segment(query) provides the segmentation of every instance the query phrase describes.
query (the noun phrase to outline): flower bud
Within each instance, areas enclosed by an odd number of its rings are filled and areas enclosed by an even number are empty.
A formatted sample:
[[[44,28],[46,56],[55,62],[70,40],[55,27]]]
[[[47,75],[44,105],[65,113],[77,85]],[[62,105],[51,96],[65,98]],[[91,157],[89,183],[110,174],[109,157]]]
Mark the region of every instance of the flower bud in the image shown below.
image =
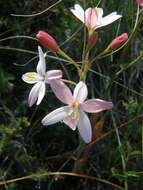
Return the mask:
[[[52,52],[54,52],[54,53],[59,51],[60,49],[54,38],[47,33],[43,31],[39,31],[37,35],[36,36],[39,42],[40,43],[42,43],[40,44],[47,48]]]
[[[143,6],[143,0],[136,0],[137,3],[141,6]]]
[[[116,49],[123,45],[128,39],[128,34],[126,33],[124,33],[122,34],[114,39],[115,40],[112,40],[110,44],[109,44],[107,49],[111,49],[112,50]]]
[[[89,37],[88,42],[88,46],[91,50],[92,46],[93,48],[95,44],[96,44],[98,36],[98,33],[94,31],[93,31],[91,35]]]

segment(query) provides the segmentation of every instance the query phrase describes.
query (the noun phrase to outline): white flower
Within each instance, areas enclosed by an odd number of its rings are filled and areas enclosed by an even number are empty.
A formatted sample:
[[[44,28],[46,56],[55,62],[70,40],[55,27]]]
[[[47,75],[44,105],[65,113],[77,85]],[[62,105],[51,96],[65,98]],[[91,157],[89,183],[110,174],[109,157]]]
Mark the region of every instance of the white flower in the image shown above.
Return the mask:
[[[23,81],[24,81],[29,84],[34,84],[34,85],[31,90],[29,95],[28,102],[28,103],[30,107],[36,102],[36,105],[39,105],[44,97],[46,90],[46,83],[49,84],[50,84],[53,79],[57,79],[57,80],[62,78],[62,74],[61,70],[53,70],[46,72],[46,67],[45,58],[42,50],[40,46],[38,46],[39,57],[39,61],[37,67],[37,72],[31,72],[25,73],[22,77]]]
[[[104,17],[103,16],[103,9],[101,8],[96,8],[98,7],[92,8],[87,8],[84,12],[84,10],[79,4],[75,4],[74,9],[71,9],[71,12],[82,22],[86,25],[89,30],[96,30],[96,29],[107,25],[110,24],[118,19],[122,17],[122,16],[117,14],[117,12],[113,12],[110,14]]]
[[[85,100],[87,97],[88,92],[87,87],[85,83],[81,81],[77,84],[74,90],[73,95],[72,94],[69,88],[62,82],[54,82],[54,80],[51,84],[52,89],[55,94],[59,100],[60,100],[64,103],[69,105],[62,107],[61,107],[53,111],[43,118],[42,123],[44,125],[51,125],[60,121],[62,121],[72,129],[75,130],[77,125],[80,134],[85,142],[87,143],[91,142],[92,138],[92,131],[90,121],[86,113],[85,112],[91,113],[95,113],[100,112],[104,110],[111,109],[113,105],[112,102],[108,102],[100,99],[95,99]]]

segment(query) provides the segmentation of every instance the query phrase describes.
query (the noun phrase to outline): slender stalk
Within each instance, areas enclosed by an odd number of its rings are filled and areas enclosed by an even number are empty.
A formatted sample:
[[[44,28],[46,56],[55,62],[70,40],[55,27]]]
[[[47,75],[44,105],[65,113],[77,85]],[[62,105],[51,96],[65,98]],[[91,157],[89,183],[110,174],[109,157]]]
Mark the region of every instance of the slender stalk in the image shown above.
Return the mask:
[[[88,65],[90,64],[89,61],[89,52],[87,52],[87,53],[84,60],[83,61],[83,68],[80,78],[80,80],[85,81],[87,76],[87,72],[88,72],[90,66]]]
[[[122,164],[123,171],[125,176],[124,185],[124,189],[127,190],[128,190],[128,183],[126,173],[126,163],[124,155],[121,150],[122,146],[122,145],[119,133],[118,129],[116,125],[116,123],[112,112],[111,115],[112,119],[116,134],[119,148],[121,156]]]
[[[78,64],[70,57],[63,51],[60,49],[57,53],[66,59],[70,61],[69,62],[75,66],[79,74],[80,72],[80,70]]]

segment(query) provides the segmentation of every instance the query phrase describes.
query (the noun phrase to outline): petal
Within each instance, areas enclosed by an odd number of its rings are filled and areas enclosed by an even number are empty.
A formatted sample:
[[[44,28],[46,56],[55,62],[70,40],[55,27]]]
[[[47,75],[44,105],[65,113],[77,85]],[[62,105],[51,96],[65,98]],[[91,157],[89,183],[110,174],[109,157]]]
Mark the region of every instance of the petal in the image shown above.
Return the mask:
[[[92,130],[89,118],[88,117],[83,111],[80,111],[80,118],[77,124],[79,132],[84,141],[87,143],[91,142],[92,138]]]
[[[37,73],[35,72],[28,72],[22,75],[22,80],[27,83],[29,84],[33,84],[37,82],[38,82],[37,77]]]
[[[84,82],[80,81],[76,86],[74,90],[73,96],[75,100],[79,101],[80,103],[84,102],[84,101],[87,97],[88,92],[86,84]]]
[[[70,90],[67,85],[65,85],[62,81],[58,80],[52,80],[50,83],[52,90],[56,96],[59,100],[66,104],[72,104],[74,100],[74,99]]]
[[[99,21],[103,16],[103,9],[101,8],[96,8],[98,7],[95,8],[98,16]]]
[[[70,111],[70,107],[68,106],[63,106],[65,107],[61,107],[55,110],[48,114],[43,118],[42,123],[44,125],[51,125],[63,120],[64,119],[67,117]]]
[[[50,83],[51,80],[56,79],[61,79],[62,77],[62,71],[60,70],[51,70],[47,72],[46,73],[46,80],[45,78],[46,83]]]
[[[45,59],[43,52],[40,46],[38,46],[39,57],[39,61],[37,67],[37,73],[42,74],[40,75],[45,75],[46,70],[46,66]]]
[[[84,20],[85,20],[84,17],[84,11],[82,7],[78,4],[75,4],[74,9],[71,9],[71,11],[81,22],[85,23]]]
[[[86,100],[88,101],[83,102],[81,106],[83,110],[89,113],[95,113],[110,109],[114,106],[113,105],[112,102],[106,101],[99,99],[89,99],[91,100]]]
[[[38,99],[36,105],[39,105],[43,99],[45,95],[46,89],[45,83],[43,82],[41,82],[41,84],[39,88],[38,97]]]
[[[30,107],[35,103],[37,99],[39,94],[39,90],[41,85],[41,82],[39,82],[35,84],[32,88],[29,95],[28,102],[28,103]]]
[[[62,121],[67,125],[73,130],[75,130],[76,129],[77,121],[70,116],[67,117]]]
[[[85,14],[86,22],[86,26],[91,29],[94,29],[97,24],[98,16],[95,8],[88,8],[87,10],[86,8]]]
[[[122,17],[121,15],[117,15],[117,13],[115,12],[112,13],[102,18],[101,23],[98,27],[95,28],[97,28],[108,25],[109,24],[110,24],[115,21]]]

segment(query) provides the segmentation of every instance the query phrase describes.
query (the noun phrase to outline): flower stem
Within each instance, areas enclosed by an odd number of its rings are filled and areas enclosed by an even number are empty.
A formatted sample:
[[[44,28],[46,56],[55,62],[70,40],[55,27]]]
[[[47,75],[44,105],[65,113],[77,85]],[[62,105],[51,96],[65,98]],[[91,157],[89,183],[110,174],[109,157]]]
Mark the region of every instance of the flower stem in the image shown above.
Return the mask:
[[[60,49],[57,53],[66,59],[72,64],[75,66],[78,72],[79,73],[80,73],[80,69],[77,63],[63,51]]]

